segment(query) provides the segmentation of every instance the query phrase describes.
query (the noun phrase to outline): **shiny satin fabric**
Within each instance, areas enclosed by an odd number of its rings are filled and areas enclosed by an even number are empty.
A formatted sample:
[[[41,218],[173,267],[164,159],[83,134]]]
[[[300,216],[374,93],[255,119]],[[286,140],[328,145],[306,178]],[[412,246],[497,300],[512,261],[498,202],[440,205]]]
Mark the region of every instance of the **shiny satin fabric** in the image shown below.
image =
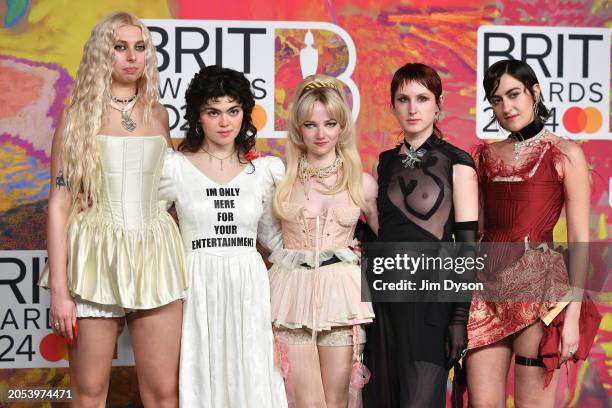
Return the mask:
[[[92,302],[132,309],[152,309],[184,297],[187,281],[182,240],[175,222],[167,212],[165,203],[158,200],[158,187],[167,145],[163,136],[136,137],[99,135],[97,139],[104,177],[103,194],[98,209],[80,212],[70,222],[68,228],[68,259],[67,272],[69,288],[72,294]],[[41,277],[41,286],[48,286],[48,270]]]

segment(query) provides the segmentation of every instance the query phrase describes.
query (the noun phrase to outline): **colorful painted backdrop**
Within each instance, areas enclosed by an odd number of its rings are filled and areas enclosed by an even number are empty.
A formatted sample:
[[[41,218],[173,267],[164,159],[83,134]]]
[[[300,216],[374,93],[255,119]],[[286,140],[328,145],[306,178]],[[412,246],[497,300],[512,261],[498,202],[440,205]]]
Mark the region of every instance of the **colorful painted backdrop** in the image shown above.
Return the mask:
[[[117,10],[126,10],[148,19],[183,19],[317,21],[332,23],[347,31],[356,46],[357,62],[352,77],[360,90],[361,108],[357,123],[361,156],[366,168],[371,168],[381,150],[391,147],[399,140],[399,130],[389,108],[388,84],[395,69],[409,61],[423,61],[437,69],[443,79],[445,91],[444,112],[441,128],[452,143],[467,149],[478,141],[475,136],[476,76],[476,32],[480,25],[512,25],[612,27],[612,4],[605,0],[416,0],[412,1],[390,0],[238,0],[221,2],[193,0],[108,0],[101,2],[58,0],[7,0],[0,7],[0,200],[0,250],[36,250],[45,248],[45,223],[51,137],[80,61],[83,45],[93,25],[103,16]],[[590,358],[585,364],[570,367],[568,379],[561,379],[558,395],[559,404],[589,407],[610,407],[612,391],[612,293],[604,293],[599,298],[604,320]],[[595,240],[612,241],[612,210],[609,197],[610,191],[612,143],[607,141],[580,141],[593,170],[591,236]],[[40,385],[67,386],[69,382],[67,369],[0,369],[0,385],[29,386]],[[109,401],[111,406],[134,406],[138,404],[134,369],[117,367],[113,371]],[[292,60],[279,54],[277,49],[277,100],[289,99],[295,76],[283,83],[279,70],[291,69]],[[261,139],[258,144],[260,150],[279,155],[283,154],[283,141],[279,139]],[[294,41],[289,30],[283,43],[290,55],[292,47],[303,48],[303,37]],[[558,237],[564,236],[565,226],[563,218],[555,230]],[[318,67],[333,69],[333,58],[321,61]],[[281,106],[278,110],[282,119],[286,113]],[[506,405],[515,406],[511,395]]]

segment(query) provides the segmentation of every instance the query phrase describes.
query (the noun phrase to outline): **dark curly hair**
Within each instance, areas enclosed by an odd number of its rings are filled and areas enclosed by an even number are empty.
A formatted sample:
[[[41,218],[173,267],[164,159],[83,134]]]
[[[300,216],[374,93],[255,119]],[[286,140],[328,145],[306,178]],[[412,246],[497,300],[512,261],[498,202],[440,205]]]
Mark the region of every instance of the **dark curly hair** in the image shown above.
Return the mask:
[[[211,65],[203,68],[193,77],[185,94],[186,104],[186,111],[185,118],[189,124],[184,139],[178,146],[179,151],[186,152],[195,152],[200,149],[204,141],[205,136],[199,122],[200,118],[200,107],[212,99],[227,96],[236,100],[242,105],[243,117],[241,128],[234,142],[238,156],[247,154],[254,147],[257,130],[252,121],[251,115],[255,104],[254,97],[249,80],[240,72],[215,65]]]

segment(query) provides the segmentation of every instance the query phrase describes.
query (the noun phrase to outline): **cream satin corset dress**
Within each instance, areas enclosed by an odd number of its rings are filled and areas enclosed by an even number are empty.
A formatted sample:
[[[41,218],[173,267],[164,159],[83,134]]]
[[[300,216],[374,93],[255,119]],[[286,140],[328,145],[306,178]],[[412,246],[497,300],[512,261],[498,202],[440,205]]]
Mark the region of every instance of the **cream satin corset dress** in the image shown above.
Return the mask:
[[[176,224],[166,209],[166,202],[158,199],[158,188],[167,145],[163,136],[150,136],[138,137],[97,135],[97,140],[103,172],[103,184],[99,203],[95,210],[90,210],[79,213],[70,221],[68,229],[68,257],[67,272],[69,288],[73,295],[92,302],[134,309],[152,309],[184,297],[187,281],[182,240]],[[46,273],[40,283],[46,287]]]

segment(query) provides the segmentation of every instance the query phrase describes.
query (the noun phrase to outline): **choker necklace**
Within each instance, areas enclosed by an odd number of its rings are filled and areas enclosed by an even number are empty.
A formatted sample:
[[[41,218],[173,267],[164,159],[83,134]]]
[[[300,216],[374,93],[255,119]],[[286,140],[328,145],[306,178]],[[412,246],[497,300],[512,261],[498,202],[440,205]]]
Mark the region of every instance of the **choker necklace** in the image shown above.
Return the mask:
[[[314,179],[318,183],[325,187],[328,191],[336,188],[340,180],[337,176],[336,182],[331,186],[325,183],[323,180],[337,173],[343,167],[343,161],[338,155],[332,164],[322,168],[310,166],[305,155],[302,155],[300,159],[298,167],[298,176],[303,186],[306,199],[309,200],[308,190],[307,186],[310,179]]]
[[[125,99],[121,99],[116,97],[111,93],[110,95],[110,99],[114,102],[118,104],[126,105],[134,100],[138,95],[138,89],[136,89],[136,91],[134,95]]]
[[[516,132],[512,132],[513,137],[517,140],[524,141],[532,138],[536,136],[540,133],[544,126],[542,122],[538,120],[534,120],[524,127]]]
[[[538,133],[531,135],[527,138],[525,138],[518,132],[510,134],[510,138],[514,144],[514,161],[519,161],[521,157],[522,153],[525,149],[533,147],[541,143],[545,139],[548,134],[548,130],[542,126]]]
[[[125,107],[123,108],[114,107],[112,103],[108,105],[114,109],[120,112],[122,119],[121,124],[123,128],[130,132],[132,132],[136,129],[137,125],[135,121],[131,118],[131,114],[136,104],[134,103],[129,109]]]
[[[426,154],[427,150],[423,147],[416,149],[411,145],[404,139],[403,143],[407,150],[406,158],[402,159],[402,163],[405,168],[415,168],[418,164],[422,162],[422,157]]]
[[[209,157],[209,163],[210,161],[211,163],[213,158],[217,159],[220,163],[220,170],[223,171],[223,162],[227,159],[229,158],[231,163],[233,161],[232,158],[236,151],[235,147],[230,154],[225,157],[220,157],[210,152],[202,147],[201,146],[200,150],[206,153]]]

